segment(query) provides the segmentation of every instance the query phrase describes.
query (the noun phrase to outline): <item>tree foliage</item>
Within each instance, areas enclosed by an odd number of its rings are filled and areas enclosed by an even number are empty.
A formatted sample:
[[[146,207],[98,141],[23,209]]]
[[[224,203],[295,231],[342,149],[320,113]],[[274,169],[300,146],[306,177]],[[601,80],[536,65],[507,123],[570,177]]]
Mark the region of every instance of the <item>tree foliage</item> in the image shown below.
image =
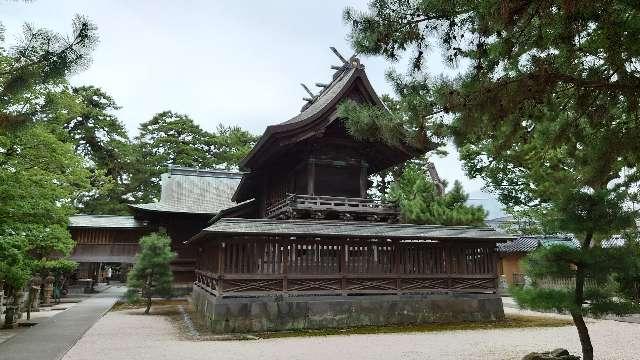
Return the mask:
[[[387,95],[380,96],[387,109],[378,106],[358,103],[352,100],[348,100],[341,103],[338,108],[338,114],[347,120],[347,128],[350,134],[357,139],[365,139],[381,141],[392,145],[407,144],[423,152],[427,152],[439,149],[443,144],[444,128],[440,122],[432,121],[434,116],[441,112],[430,90],[430,86],[425,79],[407,79],[394,72],[388,72],[387,79],[391,84],[398,98]]]
[[[136,153],[138,163],[143,164],[143,168],[134,177],[133,183],[137,184],[136,197],[143,201],[153,201],[158,199],[160,192],[160,175],[168,170],[170,165],[207,169],[219,167],[234,168],[248,152],[256,141],[256,137],[237,127],[229,127],[219,126],[217,132],[208,132],[195,123],[189,116],[169,111],[165,111],[155,115],[152,119],[140,125],[140,132],[135,140],[137,148]]]
[[[428,178],[423,168],[412,164],[405,168],[399,179],[392,184],[388,196],[389,201],[400,205],[402,222],[418,224],[461,225],[482,225],[486,216],[486,211],[479,206],[470,206],[465,204],[469,196],[463,191],[462,186],[458,181],[455,182],[453,188],[441,196],[437,191],[435,184]]]
[[[39,29],[29,24],[24,24],[22,36],[15,45],[0,47],[0,125],[6,125],[10,123],[29,121],[29,117],[24,114],[22,110],[25,102],[33,101],[34,93],[41,92],[43,87],[48,87],[72,73],[86,67],[90,61],[90,54],[97,40],[95,24],[80,16],[76,16],[73,21],[73,31],[71,36],[67,37],[45,29]],[[3,29],[0,29],[0,40],[4,42]]]
[[[348,8],[344,17],[352,26],[351,37],[357,52],[397,59],[408,50],[413,51],[410,79],[418,81],[431,91],[427,99],[436,99],[442,112],[452,114],[446,123],[458,147],[469,176],[483,178],[507,206],[524,209],[533,208],[556,224],[561,231],[575,233],[583,243],[579,250],[586,258],[594,242],[634,226],[635,211],[626,205],[637,197],[640,123],[637,110],[640,99],[639,45],[636,40],[640,34],[640,9],[627,1],[549,1],[545,2],[483,1],[430,1],[372,0],[366,13]],[[582,315],[586,311],[584,283],[592,262],[577,262],[575,274],[576,285],[571,313],[578,329],[585,359],[593,359],[593,349]],[[425,81],[424,57],[436,46],[450,65],[468,64],[458,78]],[[432,115],[430,122],[443,122]],[[423,114],[434,108],[426,105]],[[620,310],[612,305],[612,312]]]
[[[96,40],[94,25],[82,17],[76,17],[73,22],[73,32],[70,38],[25,24],[23,34],[16,44],[8,45],[0,28],[0,125],[0,281],[9,296],[14,296],[13,304],[7,313],[5,325],[10,326],[13,321],[14,306],[17,302],[17,293],[25,284],[33,272],[56,267],[64,267],[72,263],[58,258],[69,254],[74,244],[67,229],[68,216],[73,213],[75,202],[81,193],[88,190],[89,176],[80,159],[75,155],[72,147],[56,138],[45,125],[39,122],[39,108],[46,93],[64,80],[66,76],[84,67],[90,59],[89,54]]]
[[[146,299],[147,306],[144,314],[148,314],[151,306],[151,299],[153,295],[167,296],[171,296],[173,275],[171,271],[170,264],[176,255],[170,250],[171,239],[165,234],[154,233],[140,238],[140,253],[137,255],[135,264],[128,276],[127,284],[129,288],[129,296],[130,300],[134,299],[140,290],[142,294],[142,297]]]
[[[131,174],[137,172],[133,159],[133,147],[125,128],[114,112],[120,108],[112,97],[99,88],[92,86],[73,87],[66,85],[61,90],[48,92],[43,110],[43,118],[62,141],[74,144],[75,151],[85,160],[85,166],[91,171],[93,191],[85,195],[78,205],[81,212],[91,214],[127,214],[127,203],[132,200],[128,195],[132,190],[130,186]]]
[[[89,188],[89,173],[83,166],[80,158],[75,155],[71,145],[62,143],[42,125],[26,124],[10,129],[4,128],[0,136],[0,241],[13,250],[7,253],[12,255],[5,265],[20,274],[29,274],[31,270],[37,269],[38,262],[53,261],[53,257],[68,255],[72,249],[74,244],[67,229],[69,215],[74,214],[74,200]],[[16,290],[24,285],[25,276],[12,276],[12,281],[6,284]],[[21,254],[22,258],[16,255]]]
[[[575,287],[566,289],[552,289],[539,287],[517,288],[512,289],[512,294],[520,305],[531,309],[562,312],[579,313],[584,315],[599,316],[610,314],[622,315],[640,311],[640,305],[626,286],[630,285],[618,280],[637,278],[640,273],[640,250],[636,243],[632,242],[622,247],[608,247],[604,248],[598,245],[588,249],[573,248],[563,245],[555,245],[540,248],[526,258],[523,264],[527,275],[535,281],[545,279],[564,279],[575,276],[575,267],[579,266],[585,269],[585,278],[591,282],[590,286],[585,285],[584,294],[580,295],[583,299],[583,304],[577,304],[575,300],[577,295]]]

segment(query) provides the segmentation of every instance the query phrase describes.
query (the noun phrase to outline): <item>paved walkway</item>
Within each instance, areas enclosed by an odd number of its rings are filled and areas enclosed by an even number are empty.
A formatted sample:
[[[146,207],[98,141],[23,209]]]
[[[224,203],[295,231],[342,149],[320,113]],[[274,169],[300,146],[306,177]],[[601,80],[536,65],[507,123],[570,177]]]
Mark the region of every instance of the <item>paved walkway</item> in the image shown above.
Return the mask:
[[[125,292],[126,286],[114,286],[83,301],[70,309],[52,317],[16,335],[0,345],[0,359],[5,360],[60,360],[70,348],[74,346],[78,339],[102,317]]]

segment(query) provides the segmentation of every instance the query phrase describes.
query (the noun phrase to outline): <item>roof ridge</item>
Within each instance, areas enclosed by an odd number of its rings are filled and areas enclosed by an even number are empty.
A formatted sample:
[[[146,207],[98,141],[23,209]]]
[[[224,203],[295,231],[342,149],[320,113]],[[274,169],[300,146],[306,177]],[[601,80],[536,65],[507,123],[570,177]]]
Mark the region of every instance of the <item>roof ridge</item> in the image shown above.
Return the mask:
[[[205,176],[217,177],[240,177],[246,173],[238,170],[218,169],[204,169],[189,167],[185,167],[170,165],[169,168],[168,175],[200,176],[207,177]]]
[[[352,226],[358,226],[363,227],[373,225],[382,225],[388,227],[402,228],[413,227],[432,228],[436,229],[440,228],[453,229],[472,229],[481,231],[498,232],[498,231],[491,227],[487,226],[452,225],[428,224],[420,224],[398,223],[394,224],[381,222],[353,221],[327,220],[294,219],[280,220],[276,219],[262,218],[260,219],[252,219],[252,221],[267,223],[274,223],[278,224],[287,223],[298,223],[321,224],[342,224]],[[222,218],[218,221],[239,222],[243,222],[247,220],[244,218]]]

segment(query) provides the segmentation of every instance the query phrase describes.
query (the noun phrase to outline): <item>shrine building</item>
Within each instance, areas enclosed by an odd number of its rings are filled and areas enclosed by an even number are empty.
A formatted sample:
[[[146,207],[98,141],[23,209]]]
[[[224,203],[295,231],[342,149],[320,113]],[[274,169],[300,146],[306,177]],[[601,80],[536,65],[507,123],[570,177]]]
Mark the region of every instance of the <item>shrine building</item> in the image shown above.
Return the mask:
[[[407,145],[393,146],[379,142],[357,140],[350,135],[336,108],[343,101],[350,100],[386,109],[369,82],[364,67],[357,58],[342,58],[329,84],[321,84],[322,91],[310,97],[300,113],[285,122],[269,126],[240,166],[242,172],[200,171],[193,169],[172,168],[163,178],[161,199],[157,203],[132,205],[133,216],[128,223],[137,233],[164,228],[172,239],[172,247],[179,254],[173,265],[177,279],[192,285],[191,302],[213,332],[244,332],[315,328],[456,321],[482,321],[504,318],[501,298],[497,294],[499,269],[496,244],[512,238],[489,227],[399,224],[399,210],[396,206],[367,197],[370,176],[420,155],[419,151]]]

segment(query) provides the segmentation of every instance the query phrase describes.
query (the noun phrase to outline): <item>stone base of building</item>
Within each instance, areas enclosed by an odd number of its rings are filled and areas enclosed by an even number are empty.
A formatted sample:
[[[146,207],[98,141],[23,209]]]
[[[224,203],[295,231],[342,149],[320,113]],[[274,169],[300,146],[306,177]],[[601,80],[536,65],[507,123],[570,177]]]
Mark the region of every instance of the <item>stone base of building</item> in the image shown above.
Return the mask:
[[[174,297],[184,297],[189,296],[192,292],[194,287],[192,282],[190,283],[173,283],[172,286],[172,293]]]
[[[370,325],[415,324],[503,320],[504,316],[502,300],[499,296],[490,294],[387,295],[339,296],[277,297],[243,298],[217,298],[198,287],[194,286],[191,300],[196,312],[202,316],[208,328],[215,333],[257,332],[302,329],[337,328]]]

